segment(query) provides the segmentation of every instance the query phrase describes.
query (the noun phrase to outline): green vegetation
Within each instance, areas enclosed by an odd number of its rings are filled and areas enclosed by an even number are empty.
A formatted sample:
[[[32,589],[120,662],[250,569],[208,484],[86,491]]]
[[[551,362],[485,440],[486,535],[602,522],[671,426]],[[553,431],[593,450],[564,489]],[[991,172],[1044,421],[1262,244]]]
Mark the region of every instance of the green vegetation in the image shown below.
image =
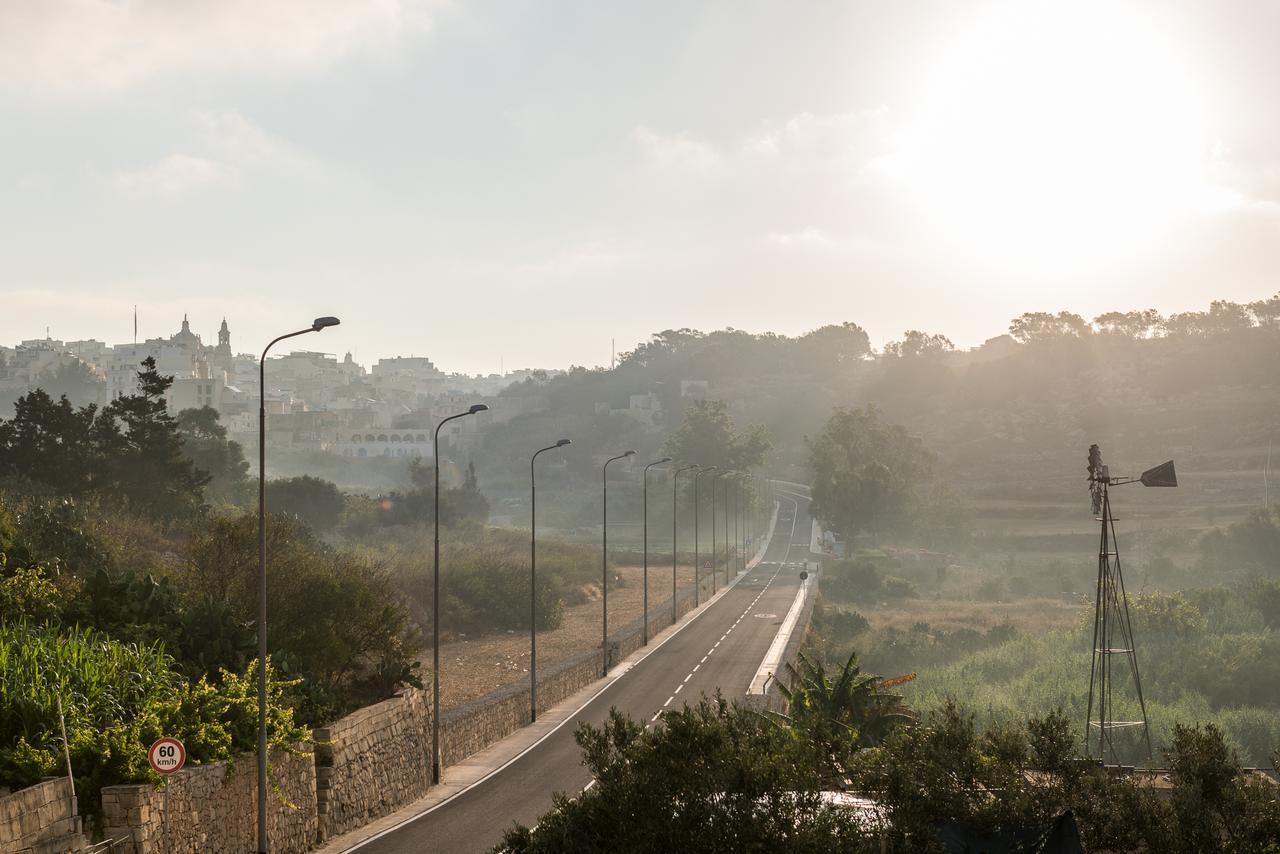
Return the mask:
[[[601,729],[582,723],[575,735],[597,784],[572,800],[559,794],[554,809],[539,819],[536,833],[520,826],[508,832],[501,850],[514,852],[771,851],[861,851],[862,834],[855,818],[824,803],[813,785],[813,770],[825,763],[814,744],[795,737],[751,711],[731,706],[719,699],[663,714],[661,727],[650,729],[615,711]]]
[[[173,378],[160,376],[152,359],[147,359],[138,375],[139,393],[117,398],[101,409],[94,403],[75,409],[65,396],[56,402],[40,388],[18,399],[13,420],[0,422],[0,480],[10,480],[23,487],[49,490],[56,495],[76,498],[97,497],[123,503],[136,511],[162,519],[175,519],[194,514],[210,475],[197,469],[184,454],[174,419],[167,412],[163,396]]]
[[[266,483],[266,506],[274,512],[296,517],[301,522],[314,531],[321,533],[330,531],[336,527],[345,509],[345,498],[339,489],[330,482],[308,476],[301,476],[292,478],[271,480]]]
[[[257,681],[256,666],[242,673],[218,672],[214,681],[203,677],[192,683],[182,676],[161,644],[123,644],[93,630],[10,618],[8,608],[0,625],[0,773],[0,784],[20,788],[66,772],[57,706],[60,701],[67,728],[67,744],[81,804],[95,815],[102,785],[158,779],[147,766],[145,749],[161,735],[181,738],[193,763],[216,761],[255,747],[257,727]],[[306,738],[306,731],[295,724],[285,693],[292,685],[270,674],[268,735],[273,745],[290,746]]]
[[[68,747],[81,803],[95,811],[103,785],[149,779],[145,749],[160,734],[180,737],[195,764],[227,758],[256,746],[256,517],[236,515],[231,507],[247,493],[243,456],[207,408],[169,417],[162,398],[171,380],[144,363],[138,394],[75,409],[65,397],[55,403],[40,389],[19,399],[13,419],[0,425],[0,636],[0,785],[19,788],[64,771],[57,703],[66,716]],[[411,681],[419,641],[390,576],[370,561],[322,542],[298,519],[272,515],[268,528],[272,612],[268,638],[273,661],[270,720],[272,742],[286,746],[305,738],[306,728],[388,695],[397,686]],[[319,525],[343,512],[343,498],[329,485],[312,481],[282,484],[283,502]],[[209,502],[227,507],[228,516],[210,513]]]
[[[837,408],[816,440],[810,443],[810,467],[815,474],[812,488],[814,516],[847,540],[860,533],[881,534],[907,530],[918,508],[922,483],[931,478],[935,458],[919,438],[910,435],[899,425],[886,424],[873,406],[858,410]]]
[[[843,567],[861,566],[859,577],[866,576],[866,561],[835,565],[822,581],[823,601],[815,611],[811,642],[826,662],[839,662],[856,647],[870,666],[881,671],[917,671],[920,677],[907,692],[912,703],[922,709],[937,709],[958,698],[986,721],[1006,722],[1060,708],[1070,715],[1082,743],[1092,637],[1093,606],[1077,607],[1069,623],[1049,630],[1037,625],[1038,600],[1013,600],[1009,608],[1027,608],[1017,625],[1000,619],[975,625],[932,625],[920,612],[933,604],[930,599],[899,600],[895,606],[884,593],[866,593],[844,582]],[[1280,638],[1274,628],[1277,581],[1257,578],[1247,581],[1174,593],[1157,592],[1131,595],[1130,606],[1154,743],[1168,743],[1176,726],[1213,722],[1245,763],[1264,767],[1280,744]],[[1133,720],[1139,711],[1127,678],[1116,684],[1117,715]],[[1146,765],[1145,745],[1135,738],[1126,743],[1123,761]],[[969,595],[980,599],[985,579]],[[878,616],[887,607],[895,616],[891,621]]]
[[[981,728],[951,702],[913,721],[905,714],[868,716],[868,710],[897,706],[897,699],[882,691],[892,685],[859,673],[853,657],[834,679],[816,678],[816,665],[791,692],[788,716],[766,715],[717,700],[662,713],[660,724],[652,730],[614,711],[605,727],[579,726],[576,737],[597,784],[573,799],[561,796],[533,831],[517,825],[496,850],[513,852],[675,850],[705,852],[753,850],[877,852],[936,852],[946,850],[1035,850],[1068,811],[1074,819],[1066,824],[1088,851],[1274,854],[1280,834],[1280,801],[1275,780],[1245,774],[1215,726],[1175,726],[1163,751],[1169,771],[1167,783],[1148,775],[1120,776],[1080,758],[1070,720],[1057,711]],[[847,793],[865,800],[844,806],[838,797]],[[857,684],[858,691],[830,690]]]

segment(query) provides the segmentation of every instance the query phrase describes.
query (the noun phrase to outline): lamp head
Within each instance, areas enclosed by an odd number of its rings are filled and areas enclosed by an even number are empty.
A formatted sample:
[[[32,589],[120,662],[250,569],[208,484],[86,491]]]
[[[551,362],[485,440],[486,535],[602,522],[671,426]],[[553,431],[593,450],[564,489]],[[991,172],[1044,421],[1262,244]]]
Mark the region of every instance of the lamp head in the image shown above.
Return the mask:
[[[490,408],[485,404],[473,404],[469,409],[469,414],[475,414],[481,412],[486,411]]]
[[[572,444],[571,440],[566,438],[562,438],[556,442],[555,447],[559,448],[565,446]]]
[[[622,456],[627,457],[631,457],[636,455],[636,451],[632,450],[626,450]]]
[[[657,461],[659,464],[671,462],[673,458],[667,457],[665,457]]]
[[[327,316],[316,318],[312,324],[312,330],[317,332],[329,327],[340,325],[340,321],[337,317]]]

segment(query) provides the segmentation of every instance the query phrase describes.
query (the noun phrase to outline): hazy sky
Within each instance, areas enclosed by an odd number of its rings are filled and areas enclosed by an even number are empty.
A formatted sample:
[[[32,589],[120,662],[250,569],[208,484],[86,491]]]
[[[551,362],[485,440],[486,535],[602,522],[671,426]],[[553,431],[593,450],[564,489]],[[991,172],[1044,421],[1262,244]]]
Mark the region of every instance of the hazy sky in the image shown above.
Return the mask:
[[[1280,288],[1280,2],[1207,3],[627,2],[344,0],[0,0],[0,342],[51,334],[127,342],[137,302],[142,336],[171,334],[185,311],[208,341],[225,314],[240,352],[324,313],[344,321],[307,345],[360,358],[424,354],[449,371],[607,363],[611,336],[623,350],[662,328],[732,326],[794,334],[844,319],[865,325],[877,346],[911,328],[944,333],[963,346],[1003,332],[1009,318],[1025,310],[1073,310],[1090,317],[1110,308],[1202,309],[1211,298],[1256,300]]]

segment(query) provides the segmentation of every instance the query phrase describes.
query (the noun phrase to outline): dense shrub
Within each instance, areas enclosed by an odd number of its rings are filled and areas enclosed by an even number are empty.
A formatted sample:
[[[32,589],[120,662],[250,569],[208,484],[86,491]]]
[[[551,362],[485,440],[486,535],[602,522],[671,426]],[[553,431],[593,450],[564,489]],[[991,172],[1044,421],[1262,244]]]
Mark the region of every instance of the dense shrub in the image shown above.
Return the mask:
[[[884,580],[882,574],[872,560],[864,558],[834,562],[824,570],[821,586],[824,595],[836,600],[850,602],[874,602],[881,596]]]
[[[91,814],[97,809],[101,786],[155,778],[145,762],[146,747],[163,734],[183,740],[191,763],[215,761],[256,747],[256,666],[241,674],[223,672],[217,685],[203,678],[192,684],[180,675],[160,644],[123,644],[92,630],[6,621],[0,622],[0,784],[15,788],[30,785],[47,776],[65,774],[58,714],[59,698],[66,721],[68,742],[78,795]],[[296,726],[282,694],[287,686],[270,674],[268,733],[273,744],[292,745],[305,737],[305,731]]]
[[[306,723],[317,723],[389,695],[398,685],[414,680],[413,669],[419,642],[403,602],[386,569],[349,551],[328,546],[295,519],[271,515],[267,527],[268,599],[268,644],[283,674],[301,678],[302,701],[298,713]],[[221,636],[223,643],[235,647],[234,626],[255,622],[258,608],[257,516],[248,516],[215,519],[193,537],[176,580],[193,602],[201,619],[193,623]]]
[[[318,533],[332,530],[337,524],[344,511],[345,501],[343,494],[332,482],[306,475],[287,479],[269,480],[266,485],[266,506],[274,513],[294,516]]]
[[[814,745],[767,721],[755,711],[704,700],[695,706],[665,712],[660,726],[653,730],[614,711],[601,728],[582,723],[575,736],[584,753],[583,761],[598,783],[572,799],[557,794],[554,808],[540,819],[535,832],[519,825],[507,833],[503,850],[514,852],[766,851],[861,852],[865,836],[853,815],[824,803],[816,789],[815,769],[820,760]]]

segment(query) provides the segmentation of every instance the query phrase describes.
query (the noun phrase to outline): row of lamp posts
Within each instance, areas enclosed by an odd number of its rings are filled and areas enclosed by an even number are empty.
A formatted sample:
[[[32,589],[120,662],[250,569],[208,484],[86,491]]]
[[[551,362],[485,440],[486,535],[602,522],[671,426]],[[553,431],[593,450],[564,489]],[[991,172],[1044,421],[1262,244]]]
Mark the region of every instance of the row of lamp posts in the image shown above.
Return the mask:
[[[537,720],[536,595],[536,459],[542,453],[559,449],[571,444],[571,439],[563,438],[552,445],[540,449],[533,454],[530,461],[531,504],[530,577],[530,722]],[[442,765],[439,742],[440,701],[439,678],[439,562],[438,558],[439,512],[438,492],[439,460],[437,446],[436,457],[437,499],[435,508],[436,558],[433,575],[433,703],[432,738],[433,752],[432,775],[433,783],[440,783]],[[610,663],[608,619],[608,468],[611,463],[636,456],[634,449],[606,459],[602,470],[602,676],[607,676]],[[697,479],[700,475],[719,471],[716,466],[687,465],[676,469],[673,476],[673,500],[672,625],[677,621],[677,525],[678,477],[685,471],[695,470],[695,608],[699,603],[698,552],[698,508]],[[642,645],[648,645],[648,473],[651,468],[671,462],[670,456],[645,464],[642,471],[643,495]],[[726,564],[726,584],[729,572],[729,521],[728,490],[726,482],[724,512]],[[738,516],[741,512],[741,488],[735,492],[734,534],[736,543],[740,532]],[[467,412],[452,416],[441,423],[486,409],[485,405],[476,405]],[[737,549],[742,562],[734,567],[736,571],[746,570],[745,551]],[[715,515],[715,494],[713,490],[712,527],[714,545]],[[719,472],[716,476],[731,474],[743,478],[752,477],[740,472]],[[713,593],[717,570],[713,544]]]
[[[272,346],[285,339],[340,325],[336,317],[319,317],[309,327],[274,338],[264,350],[259,365],[259,515],[258,716],[258,852],[265,854],[268,850],[267,811],[267,593],[265,519],[265,360]],[[472,405],[467,411],[443,418],[436,426],[433,437],[434,485],[434,522],[432,599],[433,700],[432,729],[432,784],[440,783],[442,766],[439,738],[440,707],[439,612],[440,607],[439,442],[440,429],[451,421],[488,410],[485,404]],[[739,472],[721,471],[715,466],[690,465],[676,467],[673,475],[672,576],[672,625],[677,621],[677,509],[679,476],[685,472],[694,471],[694,573],[695,607],[700,604],[698,490],[700,476],[712,474],[712,587],[715,592],[717,565],[715,545],[716,513],[715,478],[730,475],[752,477]],[[567,437],[535,452],[530,461],[531,507],[530,576],[530,663],[531,721],[537,718],[536,638],[536,459],[540,454],[572,444]],[[602,469],[603,490],[602,573],[603,676],[609,670],[608,622],[607,474],[609,464],[636,455],[632,449],[606,460]],[[644,543],[642,644],[648,644],[648,469],[673,461],[668,456],[643,466],[643,535]],[[729,512],[727,477],[725,481],[725,525],[726,583],[729,569]],[[740,542],[739,518],[741,507],[741,488],[735,493],[734,540]],[[745,554],[739,549],[742,562],[734,569],[745,570]]]

